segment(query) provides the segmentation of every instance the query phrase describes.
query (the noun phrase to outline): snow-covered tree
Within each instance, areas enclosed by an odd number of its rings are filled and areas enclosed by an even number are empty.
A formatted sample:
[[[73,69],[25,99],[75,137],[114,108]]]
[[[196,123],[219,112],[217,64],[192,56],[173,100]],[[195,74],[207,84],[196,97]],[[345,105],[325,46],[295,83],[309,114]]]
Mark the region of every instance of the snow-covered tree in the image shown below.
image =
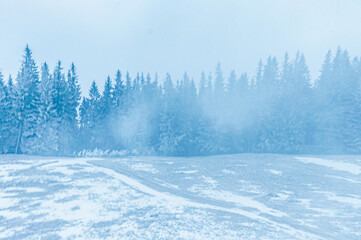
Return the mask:
[[[101,113],[101,100],[99,90],[95,81],[93,81],[91,87],[89,91],[89,98],[84,98],[80,107],[80,116],[81,134],[81,138],[83,143],[82,145],[86,148],[94,149],[100,146],[101,141],[99,137],[99,132],[100,134],[99,128]]]
[[[88,97],[84,97],[79,109],[80,95],[80,88],[74,63],[70,68],[65,78],[60,60],[56,65],[52,75],[46,62],[41,66],[41,80],[30,50],[27,45],[22,64],[17,76],[15,86],[10,76],[6,85],[0,73],[0,153],[54,154],[65,155],[84,149],[108,149],[121,150],[125,148],[135,154],[158,154],[184,156],[189,155],[243,152],[309,153],[316,152],[361,153],[361,67],[361,59],[355,57],[351,63],[348,52],[339,48],[334,57],[328,52],[323,63],[319,79],[312,83],[305,57],[299,52],[293,60],[286,53],[280,71],[276,57],[269,57],[264,65],[261,60],[253,77],[244,73],[239,76],[231,70],[226,85],[219,63],[216,68],[214,82],[210,73],[207,79],[206,74],[202,72],[198,92],[193,79],[186,74],[174,84],[168,73],[163,84],[159,84],[157,74],[153,82],[149,74],[138,73],[133,80],[127,71],[124,83],[121,74],[118,70],[113,85],[111,79],[107,78],[101,95],[95,81],[91,86]]]
[[[104,89],[100,99],[99,125],[99,129],[100,133],[99,136],[101,143],[102,146],[99,146],[99,148],[108,149],[110,149],[114,147],[114,141],[111,126],[111,122],[116,120],[112,114],[112,110],[113,112],[115,110],[114,105],[114,99],[113,95],[114,91],[112,83],[110,77],[108,76],[105,82]]]
[[[37,138],[38,137],[36,132],[39,115],[40,94],[38,89],[39,81],[39,76],[37,67],[32,57],[32,53],[28,46],[25,47],[25,52],[21,66],[17,76],[17,85],[16,87],[18,92],[17,96],[18,110],[19,116],[18,123],[17,145],[16,143],[15,153],[23,152],[24,153],[34,153],[34,149],[36,148]]]
[[[9,128],[8,130],[9,125],[10,103],[9,101],[7,88],[4,82],[2,73],[0,71],[0,153],[7,153],[9,150],[9,143],[7,142],[10,135]]]
[[[55,89],[54,82],[50,73],[47,63],[44,63],[41,68],[41,80],[39,85],[40,99],[39,112],[39,116],[37,128],[37,133],[38,137],[36,147],[34,150],[34,153],[45,155],[53,155],[57,153],[59,149],[59,136],[58,132],[59,128],[59,117],[56,112],[54,103]]]
[[[80,104],[81,97],[81,93],[80,86],[78,82],[78,77],[74,63],[72,63],[67,75],[67,97],[65,113],[66,114],[65,121],[67,122],[68,128],[72,136],[70,139],[70,145],[74,145],[76,141],[77,136],[78,132],[78,108]]]
[[[161,112],[160,119],[160,132],[159,147],[159,151],[163,154],[168,155],[172,155],[176,154],[177,147],[179,139],[176,132],[177,130],[177,120],[174,106],[176,102],[175,95],[175,91],[173,83],[171,79],[171,76],[167,73],[166,79],[163,86],[163,91]]]
[[[118,70],[115,77],[114,93],[114,99],[115,105],[118,110],[118,111],[123,110],[124,104],[123,98],[124,90],[125,87],[123,82],[122,77],[120,70]]]
[[[18,130],[19,122],[18,99],[19,101],[17,89],[12,79],[12,76],[10,75],[8,80],[7,87],[7,109],[7,118],[5,118],[7,122],[7,130],[8,136],[4,135],[7,139],[6,143],[7,147],[6,148],[9,153],[14,153],[16,148],[17,142]]]

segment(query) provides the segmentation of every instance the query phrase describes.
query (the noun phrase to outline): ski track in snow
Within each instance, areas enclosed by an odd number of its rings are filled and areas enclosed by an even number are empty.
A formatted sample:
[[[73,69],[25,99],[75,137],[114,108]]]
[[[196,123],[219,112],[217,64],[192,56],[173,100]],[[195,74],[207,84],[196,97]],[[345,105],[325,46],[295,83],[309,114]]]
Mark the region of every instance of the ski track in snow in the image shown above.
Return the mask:
[[[285,224],[278,223],[254,213],[246,211],[240,209],[230,208],[226,208],[208,204],[198,203],[182,197],[163,192],[157,191],[127,176],[110,169],[98,166],[96,168],[110,176],[121,181],[137,190],[142,192],[156,197],[156,198],[168,201],[186,207],[209,209],[219,211],[227,212],[244,216],[254,220],[270,224],[275,227],[278,231],[282,231],[286,232],[291,235],[296,236],[301,236],[302,239],[324,239],[322,237],[296,229]],[[259,208],[254,201],[250,204],[257,208]],[[247,197],[246,201],[251,201]]]
[[[344,162],[337,161],[333,160],[324,159],[311,157],[297,157],[295,158],[302,162],[308,164],[315,164],[331,168],[335,170],[342,171],[344,171],[352,174],[357,175],[361,174],[361,166],[355,164]]]
[[[138,232],[143,220],[139,219],[140,215],[131,213],[140,209],[149,215],[145,221],[151,221],[152,212],[169,215],[180,214],[186,223],[192,223],[193,219],[207,219],[207,215],[220,214],[232,220],[232,214],[248,219],[237,224],[254,229],[248,239],[260,238],[263,233],[256,233],[258,228],[266,229],[262,239],[282,239],[287,235],[294,239],[338,239],[350,236],[349,240],[361,235],[357,228],[360,217],[361,200],[356,189],[359,185],[358,176],[361,170],[357,162],[352,163],[318,158],[302,157],[294,157],[302,164],[315,164],[328,167],[327,172],[316,172],[324,177],[352,184],[349,191],[337,191],[321,187],[315,182],[303,181],[305,188],[291,188],[289,192],[281,185],[274,189],[264,189],[260,183],[234,168],[223,166],[217,170],[224,175],[217,175],[216,170],[200,165],[189,166],[186,162],[173,163],[169,166],[169,161],[155,161],[151,164],[145,160],[138,159],[136,163],[131,159],[120,160],[75,158],[31,160],[0,162],[0,183],[12,182],[0,190],[0,223],[12,222],[43,215],[34,222],[60,220],[72,223],[71,225],[63,225],[60,230],[52,231],[63,238],[74,238],[90,233],[92,224],[110,221],[109,228],[116,233],[128,234],[120,236],[127,239],[142,238],[167,238],[161,218],[153,229],[158,235],[146,231],[134,238],[134,232]],[[204,222],[206,227],[202,231],[212,230],[211,234],[197,232],[199,225],[189,228],[179,229],[181,225],[173,225],[173,236],[196,239],[206,236],[213,238],[222,238],[220,234],[232,234],[228,238],[236,239],[245,232],[241,229],[236,230],[225,228],[215,229],[216,225],[222,226],[222,219],[216,219]],[[260,168],[257,173],[278,181],[282,178],[288,179],[289,170],[268,168],[269,163],[266,168]],[[6,225],[8,229],[0,226],[0,237],[10,237],[17,232],[25,230],[21,225]],[[224,188],[229,180],[239,183],[240,190]],[[70,186],[60,191],[48,190],[55,184]],[[119,225],[116,219],[123,218],[126,213],[132,217]],[[353,174],[352,179],[337,175],[339,171]],[[333,227],[337,232],[329,235],[326,226]],[[290,205],[290,211],[285,207],[279,208],[277,204]],[[307,189],[308,193],[303,196],[294,196]],[[119,204],[122,206],[122,211],[111,209]],[[31,185],[35,180],[39,180],[41,184]],[[267,194],[268,198],[258,198]],[[29,200],[24,205],[20,202]],[[247,165],[241,164],[243,170]],[[44,196],[44,198],[34,197],[30,196]],[[269,181],[260,177],[261,181]],[[311,199],[308,194],[313,194]],[[133,232],[133,236],[128,233]]]

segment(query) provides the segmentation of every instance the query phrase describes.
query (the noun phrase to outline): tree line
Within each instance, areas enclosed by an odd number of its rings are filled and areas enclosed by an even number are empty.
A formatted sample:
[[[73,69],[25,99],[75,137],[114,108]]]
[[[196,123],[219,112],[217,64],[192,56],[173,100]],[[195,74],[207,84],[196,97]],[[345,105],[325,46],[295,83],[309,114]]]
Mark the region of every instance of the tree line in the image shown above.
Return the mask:
[[[214,73],[202,73],[197,87],[194,80],[186,74],[175,82],[168,73],[161,81],[157,74],[152,77],[148,74],[139,73],[132,77],[127,71],[124,75],[118,70],[113,78],[108,77],[104,84],[104,89],[101,93],[97,85],[93,80],[88,96],[82,97],[75,65],[71,64],[70,68],[65,72],[59,60],[52,72],[44,62],[39,69],[32,56],[32,52],[27,45],[15,82],[10,75],[6,82],[0,71],[0,153],[17,153],[47,155],[72,155],[85,149],[125,150],[131,154],[146,155],[188,156],[246,152],[269,153],[361,153],[361,58],[351,58],[346,50],[338,48],[333,56],[331,50],[326,54],[319,77],[312,82],[304,55],[298,52],[292,60],[286,53],[281,63],[274,57],[268,57],[264,63],[260,60],[255,75],[250,77],[246,72],[238,75],[232,70],[227,77],[223,74],[220,63],[216,67]]]

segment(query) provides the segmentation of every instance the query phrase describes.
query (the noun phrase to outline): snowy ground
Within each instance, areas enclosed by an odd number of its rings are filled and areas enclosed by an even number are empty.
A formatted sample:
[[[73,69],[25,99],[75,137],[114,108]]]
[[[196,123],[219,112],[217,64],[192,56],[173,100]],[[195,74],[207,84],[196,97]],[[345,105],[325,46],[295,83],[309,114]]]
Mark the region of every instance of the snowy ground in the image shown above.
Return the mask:
[[[317,157],[244,154],[197,158],[165,158],[157,157],[114,159],[87,159],[49,158],[22,156],[0,155],[0,239],[253,239],[361,239],[361,156],[337,156]]]

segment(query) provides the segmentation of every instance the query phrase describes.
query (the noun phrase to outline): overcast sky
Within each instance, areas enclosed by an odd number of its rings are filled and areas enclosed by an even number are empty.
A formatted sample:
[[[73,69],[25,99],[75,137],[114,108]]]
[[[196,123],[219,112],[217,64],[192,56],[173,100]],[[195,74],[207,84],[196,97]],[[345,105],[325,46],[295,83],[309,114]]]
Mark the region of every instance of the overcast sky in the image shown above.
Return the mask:
[[[7,78],[10,73],[15,76],[19,67],[25,45],[29,44],[38,65],[45,61],[53,68],[59,58],[66,69],[73,60],[77,67],[83,91],[87,92],[92,80],[96,80],[102,86],[108,74],[113,77],[118,68],[123,72],[129,70],[132,75],[139,71],[154,73],[158,72],[162,80],[166,72],[170,72],[174,80],[181,77],[185,70],[198,81],[202,70],[214,72],[215,65],[220,61],[225,72],[235,68],[238,74],[245,71],[253,75],[259,59],[274,55],[281,61],[286,50],[293,56],[298,49],[305,54],[313,78],[317,77],[321,63],[328,49],[334,50],[339,46],[348,49],[351,55],[361,55],[361,0],[355,0],[180,0],[0,0],[0,69]]]

